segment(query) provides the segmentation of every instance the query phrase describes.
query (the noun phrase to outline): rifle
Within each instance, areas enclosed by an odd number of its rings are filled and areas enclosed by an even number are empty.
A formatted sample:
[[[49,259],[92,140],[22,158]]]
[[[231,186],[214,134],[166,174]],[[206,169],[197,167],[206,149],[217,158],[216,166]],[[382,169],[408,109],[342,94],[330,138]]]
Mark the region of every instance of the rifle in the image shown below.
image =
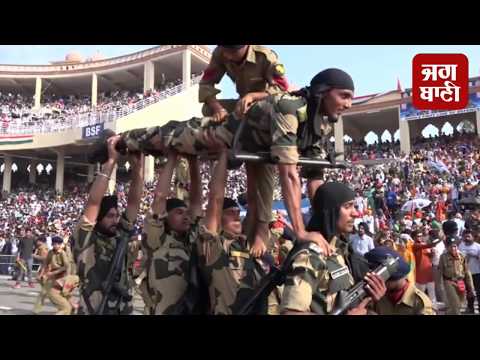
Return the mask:
[[[347,291],[342,291],[338,294],[334,308],[330,314],[331,315],[340,315],[346,313],[350,309],[356,306],[364,299],[368,296],[368,294],[365,289],[366,281],[362,280],[354,286],[354,287]],[[395,258],[389,257],[379,266],[372,272],[379,276],[385,281],[386,281],[390,278],[392,273],[393,273],[397,270],[399,258]]]
[[[131,301],[132,297],[127,290],[123,288],[118,284],[117,280],[121,275],[122,270],[129,239],[127,235],[121,235],[118,244],[117,244],[115,253],[110,266],[108,274],[105,280],[101,286],[102,296],[102,300],[99,306],[96,310],[95,315],[102,315],[109,297],[112,291],[117,293],[119,297],[127,301]]]
[[[305,165],[318,167],[325,168],[346,168],[351,165],[345,161],[336,161],[333,163],[327,160],[322,159],[308,158],[304,157],[300,157],[297,163],[299,165]],[[235,160],[243,161],[248,162],[255,162],[276,164],[277,162],[270,155],[270,153],[264,152],[257,152],[256,154],[246,153],[237,153],[233,156]]]

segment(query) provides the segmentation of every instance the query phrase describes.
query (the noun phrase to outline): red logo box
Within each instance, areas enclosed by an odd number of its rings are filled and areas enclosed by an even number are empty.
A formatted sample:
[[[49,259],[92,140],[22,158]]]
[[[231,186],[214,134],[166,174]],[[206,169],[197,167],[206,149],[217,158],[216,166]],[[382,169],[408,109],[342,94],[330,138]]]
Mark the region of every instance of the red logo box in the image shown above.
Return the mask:
[[[412,94],[412,102],[414,107],[420,110],[459,110],[465,108],[468,104],[469,99],[468,86],[468,58],[463,54],[417,54],[413,60],[412,77],[413,75]]]

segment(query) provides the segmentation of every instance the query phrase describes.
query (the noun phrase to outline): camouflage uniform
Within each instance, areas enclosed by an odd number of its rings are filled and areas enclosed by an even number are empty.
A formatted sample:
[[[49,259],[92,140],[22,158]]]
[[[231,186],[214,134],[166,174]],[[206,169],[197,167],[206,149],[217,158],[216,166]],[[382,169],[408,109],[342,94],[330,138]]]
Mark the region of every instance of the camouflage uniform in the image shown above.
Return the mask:
[[[46,279],[45,284],[46,294],[50,301],[58,308],[57,315],[71,315],[73,308],[69,301],[69,294],[65,293],[63,290],[65,283],[65,279],[70,273],[70,261],[64,250],[60,250],[57,252],[50,250],[45,261],[45,266],[49,272],[51,272],[59,269],[65,267],[65,271],[55,276],[54,278]]]
[[[215,48],[209,65],[205,71],[199,87],[199,102],[203,103],[215,97],[221,91],[215,88],[215,84],[219,83],[225,74],[235,83],[237,92],[241,98],[250,92],[266,92],[271,95],[279,94],[288,90],[288,86],[285,76],[285,67],[279,63],[277,54],[272,50],[266,47],[258,45],[249,45],[244,63],[239,65],[223,58],[221,48]],[[268,164],[256,164],[257,176],[256,180],[257,186],[257,220],[266,223],[270,221],[270,217],[273,199],[273,192],[275,172],[275,167]],[[229,112],[233,111],[237,100],[220,100],[221,105]],[[203,115],[211,115],[212,113],[208,106],[204,106]],[[249,111],[247,118],[251,115]],[[249,220],[248,225],[251,225]]]
[[[400,301],[396,304],[394,304],[385,296],[378,301],[374,306],[374,311],[379,315],[435,315],[435,311],[433,310],[431,301],[427,295],[415,287],[414,283],[410,283]]]
[[[463,280],[466,290],[473,293],[473,280],[465,256],[459,253],[457,258],[454,257],[447,251],[440,256],[438,270],[443,278],[446,297],[448,309],[446,314],[459,316],[462,304],[464,304],[466,300],[465,288],[462,292],[458,287],[457,282]]]
[[[298,143],[300,139],[299,126],[307,121],[307,104],[305,99],[287,94],[279,94],[268,97],[263,101],[259,102],[249,111],[247,125],[241,137],[242,148],[249,152],[253,153],[261,151],[271,153],[272,158],[282,164],[297,164],[300,155],[298,147]],[[326,119],[320,118],[315,126],[318,127],[323,139],[326,139],[332,131],[332,126]],[[316,143],[309,150],[314,156],[325,158],[326,153],[324,144]]]
[[[94,230],[95,223],[91,223],[82,215],[73,235],[74,251],[77,267],[78,275],[80,279],[80,303],[79,314],[93,314],[97,309],[101,303],[103,297],[101,289],[103,283],[108,275],[110,265],[116,250],[116,246],[122,236],[130,237],[129,233],[133,230],[133,225],[127,218],[125,213],[122,214],[118,227],[117,234],[112,237],[108,237]],[[120,297],[116,293],[111,293],[105,307],[104,314],[131,314],[133,310],[132,302]],[[130,284],[127,263],[127,256],[125,256],[125,261],[118,284],[131,295],[132,291]]]
[[[330,244],[335,247],[336,251],[332,256],[326,257],[321,251],[317,244],[311,243],[309,247],[298,254],[293,260],[291,270],[287,275],[282,297],[281,308],[282,311],[289,310],[304,312],[312,312],[323,315],[330,313],[333,309],[337,294],[340,290],[347,290],[354,285],[353,277],[349,268],[346,264],[345,259],[347,255],[346,248],[346,241],[341,239],[334,238]]]
[[[202,225],[197,239],[197,245],[200,261],[200,267],[209,289],[210,303],[210,313],[216,315],[228,315],[235,314],[244,303],[252,294],[260,279],[261,275],[256,268],[255,261],[250,255],[246,242],[246,238],[242,235],[236,237],[224,232],[219,235],[209,232],[207,228]]]
[[[148,312],[157,315],[164,315],[185,314],[187,311],[186,305],[190,271],[190,263],[193,245],[196,237],[198,219],[193,223],[187,236],[183,238],[167,228],[166,220],[167,214],[165,213],[159,216],[149,213],[146,218],[145,223],[145,229],[146,237],[143,243],[146,258],[145,267],[147,276],[142,282],[142,291],[146,291],[148,297],[147,302],[152,305]]]

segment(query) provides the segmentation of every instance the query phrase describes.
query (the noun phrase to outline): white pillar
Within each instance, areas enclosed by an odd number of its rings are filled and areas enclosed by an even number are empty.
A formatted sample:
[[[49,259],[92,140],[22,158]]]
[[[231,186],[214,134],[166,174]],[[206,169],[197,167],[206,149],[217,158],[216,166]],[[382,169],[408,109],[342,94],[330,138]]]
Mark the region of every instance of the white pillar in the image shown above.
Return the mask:
[[[59,193],[63,193],[64,181],[64,170],[65,164],[64,157],[64,153],[63,149],[57,151],[56,173],[56,175],[55,190]]]
[[[183,52],[182,57],[182,81],[186,88],[189,88],[191,85],[191,52],[188,48]]]
[[[149,90],[153,90],[154,88],[154,65],[152,61],[149,61],[144,64],[144,92],[146,92]]]
[[[92,75],[91,100],[92,108],[95,108],[97,105],[98,85],[98,78],[96,73],[93,73]]]
[[[111,195],[112,194],[115,192],[116,187],[116,183],[117,165],[115,165],[112,172],[108,185],[108,191]]]
[[[480,136],[480,109],[477,109],[475,113],[476,123],[476,125],[477,135]]]
[[[4,155],[4,162],[3,183],[3,189],[2,187],[3,192],[5,192],[10,193],[11,189],[11,184],[12,164],[12,157],[10,156]]]
[[[144,182],[147,183],[152,183],[154,180],[154,167],[155,161],[154,157],[149,155],[150,156],[145,156],[144,171]]]
[[[404,120],[400,119],[400,108],[398,108],[398,116],[400,135],[400,150],[404,153],[408,155],[410,152],[411,147],[410,144],[410,133],[409,124],[407,120]]]
[[[87,180],[90,185],[94,180],[95,166],[95,165],[88,165],[88,175]]]
[[[34,107],[35,109],[39,109],[41,105],[42,84],[42,80],[40,77],[36,77],[35,92],[35,98]]]
[[[344,153],[344,120],[343,116],[340,116],[338,120],[334,125],[335,148],[335,152],[340,153]],[[344,155],[340,155],[337,159],[342,160],[344,160]]]
[[[35,184],[36,182],[36,169],[37,163],[35,160],[31,160],[30,163],[29,181],[30,184]]]

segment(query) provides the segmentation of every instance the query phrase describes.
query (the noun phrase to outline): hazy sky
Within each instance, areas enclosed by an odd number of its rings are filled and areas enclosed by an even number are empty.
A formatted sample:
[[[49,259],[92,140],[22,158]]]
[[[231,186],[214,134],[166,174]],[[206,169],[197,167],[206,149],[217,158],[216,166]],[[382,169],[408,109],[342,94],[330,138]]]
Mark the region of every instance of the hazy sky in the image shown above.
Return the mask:
[[[469,77],[480,76],[480,45],[463,46],[459,45],[438,46],[378,45],[327,45],[267,45],[276,51],[281,61],[286,67],[286,74],[290,83],[299,86],[307,85],[314,75],[325,68],[334,67],[340,68],[348,72],[354,79],[356,90],[354,95],[358,96],[384,92],[396,89],[398,78],[405,89],[411,87],[411,74],[412,60],[415,55],[421,53],[462,53],[468,56],[469,62]],[[47,64],[51,61],[59,61],[64,59],[66,54],[74,50],[79,52],[85,57],[93,56],[97,51],[106,57],[113,57],[139,51],[156,45],[5,45],[0,45],[0,64]],[[235,88],[226,76],[219,86],[223,90],[219,97],[231,98],[236,96]]]

